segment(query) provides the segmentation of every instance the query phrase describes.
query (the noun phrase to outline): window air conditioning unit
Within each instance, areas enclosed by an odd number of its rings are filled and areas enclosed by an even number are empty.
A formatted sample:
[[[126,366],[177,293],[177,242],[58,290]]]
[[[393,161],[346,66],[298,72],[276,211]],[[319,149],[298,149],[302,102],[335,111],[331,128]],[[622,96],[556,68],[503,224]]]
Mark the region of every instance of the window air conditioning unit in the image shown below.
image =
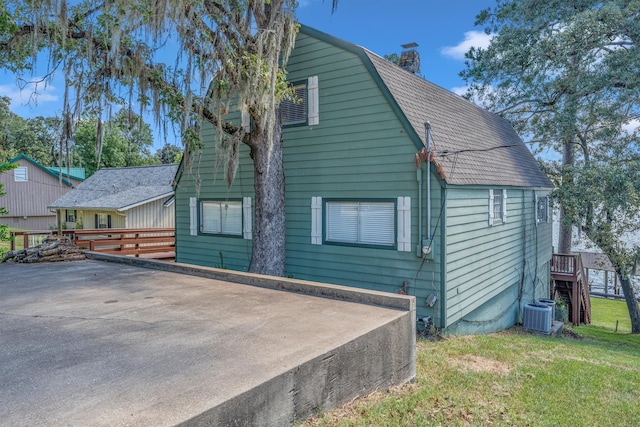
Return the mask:
[[[553,309],[549,305],[543,304],[528,304],[524,306],[523,317],[523,328],[544,333],[549,334],[551,330],[552,319],[551,314]]]

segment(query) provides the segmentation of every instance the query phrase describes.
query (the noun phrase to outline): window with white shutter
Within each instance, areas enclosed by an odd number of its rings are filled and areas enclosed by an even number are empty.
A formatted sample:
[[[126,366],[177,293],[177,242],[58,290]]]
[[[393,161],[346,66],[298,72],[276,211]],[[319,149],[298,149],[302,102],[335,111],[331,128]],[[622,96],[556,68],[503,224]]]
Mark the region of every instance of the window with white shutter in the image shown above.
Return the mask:
[[[325,205],[326,210],[325,217],[325,243],[331,243],[394,248],[396,246],[395,205],[394,201],[327,201]]]
[[[503,223],[507,221],[507,189],[489,189],[489,225],[491,226],[497,224],[495,223],[503,222]]]
[[[200,201],[200,232],[204,234],[221,234],[243,236],[243,231],[242,220],[243,206],[241,201]]]
[[[307,82],[304,82],[293,85],[294,93],[293,99],[286,99],[282,101],[280,105],[282,118],[282,126],[303,125],[307,123]]]
[[[286,126],[307,125],[311,126],[319,124],[319,88],[317,76],[311,76],[306,81],[298,82],[293,84],[294,95],[292,99],[283,100],[280,105],[282,117],[282,125]]]
[[[549,196],[541,197],[536,196],[536,224],[551,222],[549,220]]]

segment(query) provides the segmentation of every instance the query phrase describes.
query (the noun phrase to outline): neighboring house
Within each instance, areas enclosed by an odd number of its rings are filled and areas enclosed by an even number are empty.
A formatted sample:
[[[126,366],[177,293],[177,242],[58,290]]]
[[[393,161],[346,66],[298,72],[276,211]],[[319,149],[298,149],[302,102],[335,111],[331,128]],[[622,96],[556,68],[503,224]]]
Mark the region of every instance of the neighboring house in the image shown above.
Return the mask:
[[[57,210],[66,222],[67,228],[72,228],[77,224],[85,229],[112,228],[174,228],[174,193],[172,185],[178,166],[177,164],[101,169],[76,188],[50,204],[48,208]]]
[[[68,192],[84,180],[84,169],[71,167],[69,175],[63,167],[61,180],[58,168],[44,166],[22,153],[8,162],[19,166],[16,168],[0,174],[0,180],[7,194],[0,199],[0,205],[6,207],[9,212],[8,216],[0,216],[0,222],[10,227],[31,230],[48,230],[56,227],[56,214],[48,209],[48,205],[55,200]]]
[[[301,102],[283,104],[284,162],[286,181],[286,274],[296,278],[415,295],[418,315],[446,333],[484,333],[506,328],[518,321],[522,307],[538,298],[549,298],[550,264],[552,250],[548,198],[553,186],[523,142],[507,121],[361,48],[302,25],[287,70]],[[231,188],[226,188],[221,166],[216,176],[213,127],[205,129],[205,147],[190,167],[182,166],[176,178],[176,261],[246,271],[251,255],[253,188],[253,166],[246,147],[242,146],[237,176]],[[427,145],[425,121],[431,124],[429,143],[436,157],[429,167],[415,165],[416,154]],[[229,118],[246,127],[241,112],[229,112]]]

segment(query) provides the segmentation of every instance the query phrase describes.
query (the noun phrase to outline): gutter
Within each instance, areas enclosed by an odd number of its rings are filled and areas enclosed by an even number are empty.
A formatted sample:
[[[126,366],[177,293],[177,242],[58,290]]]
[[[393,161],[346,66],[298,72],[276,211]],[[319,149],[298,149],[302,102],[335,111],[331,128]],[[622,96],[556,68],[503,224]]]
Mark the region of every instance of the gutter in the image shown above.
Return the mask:
[[[156,197],[142,201],[129,205],[119,208],[114,208],[118,211],[121,212],[126,211],[139,206],[158,200],[167,197],[171,196],[175,194],[174,191],[170,191],[172,192],[165,193]]]

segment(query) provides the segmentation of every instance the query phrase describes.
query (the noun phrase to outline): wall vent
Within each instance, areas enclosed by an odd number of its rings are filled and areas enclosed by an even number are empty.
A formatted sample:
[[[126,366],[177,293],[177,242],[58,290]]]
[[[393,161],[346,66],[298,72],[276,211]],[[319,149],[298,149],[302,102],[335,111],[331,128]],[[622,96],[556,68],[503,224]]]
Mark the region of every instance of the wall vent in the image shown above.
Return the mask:
[[[551,330],[552,319],[551,316],[552,309],[550,306],[543,304],[528,304],[524,306],[523,317],[523,328],[544,333],[549,334]]]

